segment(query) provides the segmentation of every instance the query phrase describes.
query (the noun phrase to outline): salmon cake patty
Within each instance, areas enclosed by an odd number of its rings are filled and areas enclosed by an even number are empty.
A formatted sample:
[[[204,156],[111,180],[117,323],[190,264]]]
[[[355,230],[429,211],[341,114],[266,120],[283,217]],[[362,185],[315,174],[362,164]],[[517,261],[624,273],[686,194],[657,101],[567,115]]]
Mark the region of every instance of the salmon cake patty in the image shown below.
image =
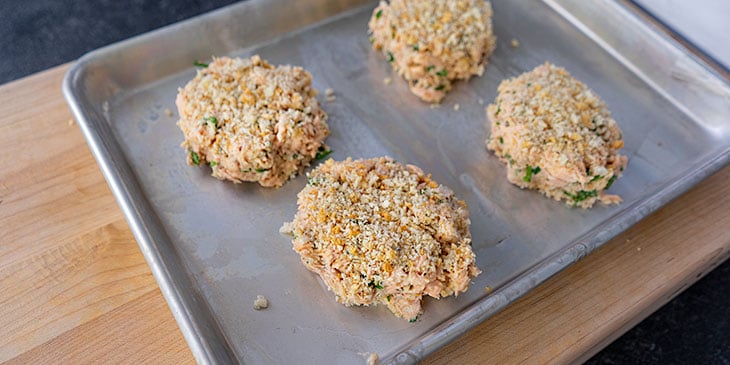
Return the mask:
[[[571,205],[589,209],[597,201],[608,204],[621,202],[621,197],[604,193],[622,173],[627,163],[627,158],[616,153],[624,144],[620,128],[609,112],[605,103],[587,87],[562,68],[546,63],[513,79],[503,81],[499,86],[496,101],[487,107],[487,116],[491,126],[491,134],[486,146],[507,165],[507,176],[509,181],[523,188],[535,189],[556,200],[562,200]]]
[[[198,70],[196,77],[179,90],[176,101],[180,119],[177,124],[184,134],[186,140],[181,144],[187,151],[187,162],[191,165],[209,164],[213,177],[238,183],[246,181],[257,182],[264,187],[279,187],[302,171],[318,153],[326,149],[324,141],[330,132],[327,123],[327,115],[321,108],[316,98],[317,92],[311,85],[311,75],[300,67],[290,66],[272,66],[257,55],[247,59],[222,57],[216,58],[206,67]]]
[[[495,48],[496,42],[492,25],[492,9],[489,1],[479,0],[393,0],[388,2],[382,1],[375,9],[369,23],[369,29],[374,49],[381,51],[392,65],[396,72],[407,80],[411,91],[424,101],[434,103],[441,101],[452,86],[454,80],[467,80],[474,75],[481,75],[488,58]]]
[[[379,304],[386,305],[396,316],[413,321],[422,312],[421,301],[425,295],[440,298],[466,291],[471,280],[481,272],[475,265],[475,255],[472,251],[469,214],[464,201],[457,199],[450,189],[433,181],[417,166],[401,164],[387,157],[335,162],[331,158],[308,174],[308,184],[298,195],[298,210],[292,222],[284,224],[280,232],[292,236],[294,250],[300,254],[302,262],[311,271],[318,274],[339,302],[347,306]]]

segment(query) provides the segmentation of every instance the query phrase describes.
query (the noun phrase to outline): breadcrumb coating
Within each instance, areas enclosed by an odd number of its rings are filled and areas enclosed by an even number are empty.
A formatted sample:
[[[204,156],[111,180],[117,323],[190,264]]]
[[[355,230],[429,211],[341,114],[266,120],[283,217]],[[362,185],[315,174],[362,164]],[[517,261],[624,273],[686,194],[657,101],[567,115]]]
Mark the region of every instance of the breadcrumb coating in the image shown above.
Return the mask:
[[[308,269],[318,274],[340,302],[347,306],[358,305],[384,304],[398,317],[413,320],[421,313],[421,299],[426,295],[439,298],[466,291],[472,278],[479,274],[471,246],[468,212],[464,201],[457,199],[450,189],[434,181],[416,166],[401,164],[386,157],[372,159],[336,161],[330,159],[308,174],[308,184],[298,195],[298,210],[292,222],[284,224],[280,232],[292,236],[294,249]]]
[[[381,51],[397,73],[406,79],[412,92],[426,102],[439,102],[452,87],[453,80],[467,80],[474,75],[481,75],[488,58],[495,48],[496,42],[491,21],[492,9],[489,1],[479,0],[393,0],[389,2],[382,1],[375,9],[369,23],[369,28],[374,49]]]
[[[566,71],[549,63],[545,63],[528,72],[500,84],[496,101],[487,107],[487,116],[491,126],[491,134],[486,146],[507,165],[507,176],[509,181],[523,188],[535,189],[556,200],[562,200],[571,205],[589,209],[598,201],[608,204],[621,202],[620,196],[603,193],[622,174],[628,159],[616,152],[623,146],[622,132],[603,101],[581,82],[574,78]]]
[[[216,58],[206,67],[198,70],[196,77],[179,90],[176,102],[180,118],[178,125],[185,135],[185,140],[181,145],[188,151],[187,162],[192,165],[209,164],[214,177],[239,183],[245,181],[255,181],[265,187],[278,187],[302,171],[316,156],[318,149],[326,148],[323,142],[330,132],[327,123],[327,116],[316,99],[317,91],[311,87],[311,75],[300,67],[290,66],[273,66],[258,56],[247,59],[222,57]]]

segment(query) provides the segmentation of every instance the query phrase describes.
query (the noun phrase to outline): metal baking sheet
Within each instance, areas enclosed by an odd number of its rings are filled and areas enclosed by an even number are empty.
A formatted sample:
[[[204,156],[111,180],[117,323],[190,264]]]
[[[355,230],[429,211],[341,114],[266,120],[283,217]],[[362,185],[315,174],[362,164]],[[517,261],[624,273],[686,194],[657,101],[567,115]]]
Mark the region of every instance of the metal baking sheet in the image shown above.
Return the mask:
[[[394,74],[382,56],[372,51],[365,31],[375,2],[354,0],[252,1],[230,7],[89,53],[74,65],[63,82],[65,95],[198,362],[203,363],[364,363],[366,353],[377,353],[383,363],[413,363],[458,336],[728,163],[730,140],[730,90],[728,83],[666,36],[655,31],[620,2],[567,0],[493,1],[498,45],[483,76],[458,83],[439,108],[433,109],[409,93],[405,82]],[[277,233],[281,223],[293,219],[297,193],[307,183],[302,175],[279,189],[262,188],[255,184],[236,185],[210,178],[208,168],[187,167],[175,116],[168,116],[163,110],[174,109],[176,90],[194,76],[193,60],[207,60],[212,55],[248,56],[256,53],[275,64],[296,64],[310,71],[317,89],[334,88],[338,99],[325,105],[333,135],[328,140],[336,160],[388,155],[400,161],[420,166],[466,201],[471,212],[473,244],[481,274],[465,294],[440,300],[425,299],[425,313],[415,324],[396,319],[383,307],[347,308],[338,304],[316,276],[303,267],[288,238]],[[590,210],[573,209],[507,183],[504,168],[484,147],[489,133],[483,108],[495,98],[498,83],[547,61],[563,66],[604,98],[624,132],[628,169],[610,190],[625,198],[619,206],[598,206]],[[269,309],[256,312],[251,304],[258,293],[270,300]],[[520,40],[519,48],[509,47],[512,38]]]

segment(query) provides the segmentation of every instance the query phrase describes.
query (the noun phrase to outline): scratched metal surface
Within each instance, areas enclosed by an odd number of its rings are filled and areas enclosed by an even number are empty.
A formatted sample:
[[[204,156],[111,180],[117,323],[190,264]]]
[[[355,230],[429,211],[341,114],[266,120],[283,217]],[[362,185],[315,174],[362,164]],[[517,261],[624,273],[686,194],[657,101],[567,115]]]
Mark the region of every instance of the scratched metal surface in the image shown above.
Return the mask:
[[[309,0],[292,3],[277,0],[245,2],[90,53],[77,63],[65,78],[64,92],[197,360],[202,363],[363,363],[363,353],[376,352],[384,362],[413,363],[491,315],[727,163],[730,140],[730,87],[666,37],[655,32],[617,3],[610,1],[494,1],[497,47],[483,76],[456,84],[439,109],[432,109],[409,93],[405,82],[393,74],[385,59],[371,50],[365,30],[374,2]],[[302,266],[288,239],[277,232],[283,222],[291,220],[296,210],[296,195],[307,182],[302,176],[275,190],[252,184],[234,185],[211,178],[207,167],[187,167],[175,116],[166,116],[164,109],[173,109],[176,91],[195,75],[191,61],[217,55],[246,56],[258,54],[273,63],[301,65],[312,73],[314,86],[320,90],[330,87],[336,91],[337,101],[324,104],[333,134],[327,139],[336,160],[388,155],[400,161],[418,165],[466,201],[471,212],[473,245],[482,274],[473,281],[471,289],[455,298],[425,301],[425,313],[415,324],[395,319],[386,308],[347,308],[337,303],[317,277]],[[547,61],[563,66],[604,98],[624,132],[629,167],[610,190],[625,198],[620,206],[598,206],[588,211],[573,209],[507,183],[503,166],[484,147],[489,133],[483,108],[496,97],[497,84]],[[253,299],[261,293],[271,301],[268,310],[253,311]],[[518,48],[509,47],[512,37],[521,41]],[[382,81],[388,76],[394,80],[389,86]]]

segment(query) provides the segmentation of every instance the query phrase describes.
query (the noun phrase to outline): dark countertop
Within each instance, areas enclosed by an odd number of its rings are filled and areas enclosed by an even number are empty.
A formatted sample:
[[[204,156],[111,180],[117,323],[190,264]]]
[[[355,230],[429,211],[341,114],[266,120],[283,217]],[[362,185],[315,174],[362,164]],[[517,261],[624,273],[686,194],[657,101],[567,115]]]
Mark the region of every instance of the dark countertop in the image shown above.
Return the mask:
[[[32,0],[28,1],[0,0],[0,48],[4,51],[0,65],[0,85],[78,58],[86,52],[235,2],[231,0],[197,1],[193,0],[163,1],[136,0],[123,2],[105,0],[92,1],[88,0],[70,1]],[[696,364],[730,364],[730,261],[727,261],[588,361],[589,364]]]

